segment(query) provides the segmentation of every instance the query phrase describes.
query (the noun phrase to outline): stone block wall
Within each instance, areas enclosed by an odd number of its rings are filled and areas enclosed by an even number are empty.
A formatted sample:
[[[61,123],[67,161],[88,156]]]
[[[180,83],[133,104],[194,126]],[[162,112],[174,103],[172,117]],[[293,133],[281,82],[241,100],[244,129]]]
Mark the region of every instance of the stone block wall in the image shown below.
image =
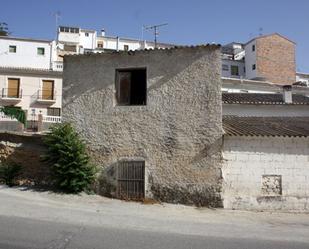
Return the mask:
[[[291,41],[277,34],[271,35],[257,38],[256,43],[256,63],[257,77],[261,77],[266,78],[267,81],[284,85],[295,83],[296,79],[296,73],[295,50],[295,44]]]
[[[221,197],[221,138],[222,134],[221,105],[221,85],[220,74],[221,70],[220,47],[213,45],[195,47],[179,48],[164,50],[136,51],[65,57],[64,69],[63,110],[63,120],[72,122],[86,142],[93,161],[102,169],[97,190],[101,194],[115,196],[117,181],[117,163],[121,160],[145,160],[145,197],[170,202],[214,206],[222,206]],[[147,68],[147,106],[118,106],[115,97],[115,70],[128,68]]]
[[[224,181],[224,189],[223,193],[224,203],[224,207],[229,209],[284,210],[309,211],[309,138],[291,137],[240,137],[225,136],[223,149],[224,163],[222,170]]]

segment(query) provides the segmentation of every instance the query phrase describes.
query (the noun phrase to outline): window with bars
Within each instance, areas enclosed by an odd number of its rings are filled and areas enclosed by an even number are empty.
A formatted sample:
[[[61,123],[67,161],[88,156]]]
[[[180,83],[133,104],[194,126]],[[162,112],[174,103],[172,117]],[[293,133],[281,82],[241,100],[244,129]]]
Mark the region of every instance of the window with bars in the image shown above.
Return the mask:
[[[47,108],[47,115],[50,116],[60,116],[61,114],[61,109],[59,108]]]

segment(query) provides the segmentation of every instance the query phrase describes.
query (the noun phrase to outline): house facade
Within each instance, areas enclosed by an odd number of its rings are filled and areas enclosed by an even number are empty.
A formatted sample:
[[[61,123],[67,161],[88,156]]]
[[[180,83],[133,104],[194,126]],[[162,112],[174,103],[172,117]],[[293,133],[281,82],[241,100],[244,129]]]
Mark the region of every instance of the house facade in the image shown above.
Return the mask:
[[[224,116],[223,121],[223,125],[225,132],[223,146],[224,165],[222,171],[224,182],[223,193],[224,207],[228,209],[264,210],[309,211],[309,184],[308,180],[309,176],[309,117],[250,117]]]
[[[251,40],[246,43],[237,43],[233,42],[222,47],[222,76],[226,78],[234,78],[259,81],[262,82],[271,82],[275,84],[282,85],[292,84],[299,80],[303,74],[299,73],[296,74],[295,50],[296,44],[292,41],[278,33],[275,33],[267,35],[262,35]]]
[[[63,118],[73,124],[86,142],[93,160],[101,170],[96,191],[105,195],[128,199],[153,198],[162,201],[221,207],[221,140],[222,136],[221,113],[220,47],[216,45],[206,45],[204,46],[124,52],[71,56],[65,57],[64,83]]]
[[[56,53],[55,43],[53,41],[8,37],[0,37],[0,87],[1,91],[0,98],[0,106],[7,106],[21,109],[25,111],[27,120],[26,127],[32,130],[37,130],[37,123],[40,115],[48,127],[48,123],[61,122],[62,86],[62,68],[57,67],[53,59]],[[6,116],[1,112],[0,123],[0,129],[16,130],[16,127],[19,127],[16,120]]]

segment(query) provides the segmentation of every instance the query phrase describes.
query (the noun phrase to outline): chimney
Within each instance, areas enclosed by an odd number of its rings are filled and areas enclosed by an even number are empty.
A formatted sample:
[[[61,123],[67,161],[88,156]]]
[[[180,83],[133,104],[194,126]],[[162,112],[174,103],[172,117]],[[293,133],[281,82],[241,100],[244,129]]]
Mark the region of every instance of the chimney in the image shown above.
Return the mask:
[[[105,36],[105,29],[101,29],[101,36]]]
[[[283,99],[285,103],[292,103],[292,86],[290,85],[284,85],[283,88]]]

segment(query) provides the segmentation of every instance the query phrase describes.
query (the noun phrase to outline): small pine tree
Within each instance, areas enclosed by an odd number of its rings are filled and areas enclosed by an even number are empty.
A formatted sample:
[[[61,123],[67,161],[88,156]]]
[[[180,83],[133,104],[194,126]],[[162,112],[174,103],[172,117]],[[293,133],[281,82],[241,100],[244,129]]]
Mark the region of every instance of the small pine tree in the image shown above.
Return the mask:
[[[44,142],[48,148],[46,153],[43,157],[46,162],[50,165],[52,175],[56,185],[59,189],[67,192],[76,193],[89,189],[90,184],[94,181],[95,175],[95,167],[89,163],[89,158],[87,154],[85,145],[79,137],[79,135],[69,123],[63,123],[51,127],[49,132],[44,139]]]

